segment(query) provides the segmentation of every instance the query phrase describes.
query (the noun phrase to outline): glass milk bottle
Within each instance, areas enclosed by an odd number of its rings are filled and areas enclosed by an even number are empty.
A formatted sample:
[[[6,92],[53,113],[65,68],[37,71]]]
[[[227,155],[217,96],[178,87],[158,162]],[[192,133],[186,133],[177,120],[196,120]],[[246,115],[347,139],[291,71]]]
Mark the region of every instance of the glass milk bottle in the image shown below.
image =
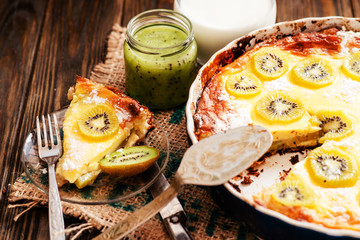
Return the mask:
[[[222,48],[227,44],[233,40],[247,34],[253,30],[274,24],[276,19],[276,0],[174,0],[174,10],[182,13],[189,18],[193,25],[196,41],[198,45],[198,62],[201,64],[205,64],[214,53]]]

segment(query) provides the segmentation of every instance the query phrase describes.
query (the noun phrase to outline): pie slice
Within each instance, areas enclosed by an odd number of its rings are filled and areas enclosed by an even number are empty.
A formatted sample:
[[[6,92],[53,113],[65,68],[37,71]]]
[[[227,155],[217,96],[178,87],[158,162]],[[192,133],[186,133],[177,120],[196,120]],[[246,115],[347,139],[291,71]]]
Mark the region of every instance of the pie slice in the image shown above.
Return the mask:
[[[138,102],[123,94],[118,90],[114,88],[106,87],[101,84],[93,82],[83,77],[77,77],[77,82],[75,88],[70,88],[68,96],[72,101],[65,115],[63,126],[64,137],[63,142],[63,156],[59,159],[56,169],[57,181],[60,186],[67,182],[74,183],[81,188],[94,181],[100,172],[99,162],[105,155],[110,153],[121,147],[131,146],[144,138],[146,134],[153,127],[153,114],[149,111],[147,107],[141,106]]]

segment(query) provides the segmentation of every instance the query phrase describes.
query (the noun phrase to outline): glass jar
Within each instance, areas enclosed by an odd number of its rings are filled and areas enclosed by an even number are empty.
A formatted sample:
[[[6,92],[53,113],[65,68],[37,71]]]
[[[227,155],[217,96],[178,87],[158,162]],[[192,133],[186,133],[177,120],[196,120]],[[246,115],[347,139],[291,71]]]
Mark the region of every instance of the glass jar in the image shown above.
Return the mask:
[[[191,23],[184,15],[171,10],[166,10],[160,9],[143,12],[132,19],[127,26],[127,34],[124,46],[124,53],[126,77],[126,90],[130,96],[136,99],[141,103],[153,109],[165,109],[174,107],[184,103],[187,99],[190,86],[195,78],[197,71],[197,46],[195,41]]]

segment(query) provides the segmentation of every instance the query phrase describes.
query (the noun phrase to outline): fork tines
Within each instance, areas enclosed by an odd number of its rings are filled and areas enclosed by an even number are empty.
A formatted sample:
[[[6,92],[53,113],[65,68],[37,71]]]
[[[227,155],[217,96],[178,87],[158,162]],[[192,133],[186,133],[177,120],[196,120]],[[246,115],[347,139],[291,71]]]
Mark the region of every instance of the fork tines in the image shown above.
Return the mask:
[[[41,131],[39,118],[38,116],[36,117],[37,137],[38,146],[39,150],[41,148],[52,149],[56,146],[59,146],[61,143],[58,124],[57,119],[55,114],[52,114],[53,119],[53,123],[51,122],[51,118],[49,113],[47,116],[47,124],[44,115],[41,116],[42,120],[42,131]],[[53,127],[55,131],[55,136],[53,133]],[[50,140],[48,137],[49,134]]]

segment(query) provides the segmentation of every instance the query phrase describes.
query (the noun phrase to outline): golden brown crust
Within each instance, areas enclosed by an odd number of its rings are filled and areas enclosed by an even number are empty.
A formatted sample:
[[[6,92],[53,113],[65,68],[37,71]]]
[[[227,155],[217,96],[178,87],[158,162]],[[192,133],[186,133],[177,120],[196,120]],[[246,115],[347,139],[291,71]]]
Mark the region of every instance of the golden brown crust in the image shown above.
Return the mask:
[[[93,82],[83,77],[77,76],[76,93],[79,94],[89,94],[93,97],[99,97],[105,99],[113,106],[118,110],[122,112],[127,112],[127,118],[122,122],[119,123],[122,128],[126,123],[131,121],[135,118],[139,117],[140,113],[147,115],[148,123],[150,125],[153,127],[154,116],[152,112],[146,107],[139,104],[139,102],[127,96],[117,89],[113,87],[105,87],[101,84]]]
[[[338,29],[336,28],[330,28],[320,32],[300,33],[294,36],[285,37],[281,39],[277,39],[274,37],[258,44],[252,49],[244,54],[233,62],[217,70],[218,71],[205,85],[203,93],[198,102],[196,111],[194,115],[195,127],[195,134],[199,140],[216,133],[225,130],[228,123],[228,119],[224,119],[223,113],[231,113],[231,108],[228,101],[222,99],[221,95],[224,90],[223,84],[221,82],[221,75],[233,69],[243,70],[255,52],[263,47],[277,47],[283,50],[288,51],[295,55],[302,56],[306,56],[317,53],[317,54],[332,55],[338,54],[341,50],[341,42],[343,38],[337,35]],[[224,128],[222,129],[216,129],[214,123],[220,121]],[[355,39],[350,43],[354,46],[360,46],[360,40]]]
[[[341,45],[342,39],[340,36],[334,35],[332,31],[327,32],[329,33],[320,33],[316,32],[308,33],[300,33],[296,36],[290,37],[285,38],[275,43],[274,46],[278,46],[284,50],[290,51],[293,55],[306,56],[316,53],[331,55],[338,54],[341,50]]]
[[[273,210],[293,219],[300,221],[314,223],[321,225],[328,228],[337,229],[346,229],[358,231],[360,230],[360,217],[350,211],[338,212],[325,212],[319,213],[314,209],[301,206],[287,206],[283,205],[278,202],[274,201],[271,197],[269,192],[265,192],[260,196],[255,196],[255,203],[269,209]]]
[[[219,81],[211,81],[204,91],[203,96],[198,103],[198,108],[195,117],[197,120],[196,116],[201,116],[201,123],[202,121],[201,128],[199,121],[195,121],[197,131],[195,133],[198,139],[202,139],[208,136],[215,134],[216,132],[213,127],[216,121],[221,121],[226,123],[227,119],[222,119],[218,113],[226,112],[230,112],[229,104],[226,100],[221,100],[220,94],[222,93],[219,91],[212,91],[212,89],[217,89],[221,86],[218,86]]]

